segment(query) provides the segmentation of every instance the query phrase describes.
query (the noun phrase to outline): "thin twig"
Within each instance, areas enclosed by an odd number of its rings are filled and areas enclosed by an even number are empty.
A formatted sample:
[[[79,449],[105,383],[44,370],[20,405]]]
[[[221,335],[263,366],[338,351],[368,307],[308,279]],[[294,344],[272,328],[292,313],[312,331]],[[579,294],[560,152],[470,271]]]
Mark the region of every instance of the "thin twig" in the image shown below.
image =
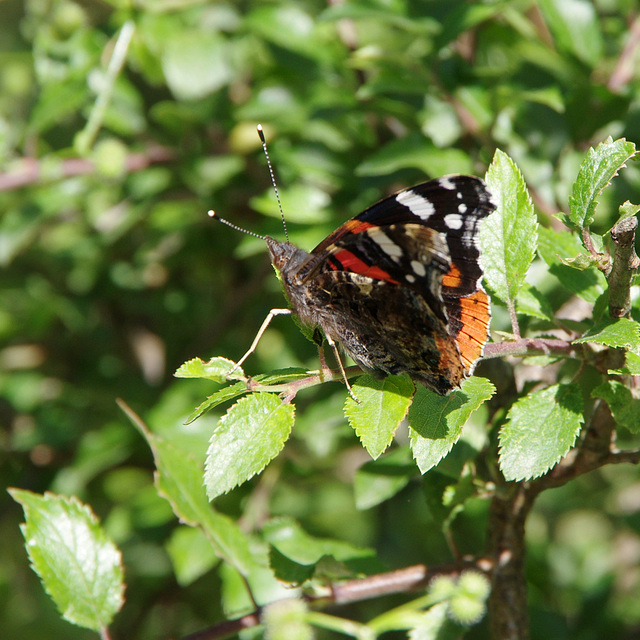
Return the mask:
[[[459,575],[462,571],[472,568],[485,573],[491,568],[491,564],[485,558],[474,561],[466,560],[455,564],[434,566],[430,568],[425,565],[416,565],[393,571],[348,581],[331,586],[326,593],[319,595],[309,595],[303,597],[312,608],[321,608],[331,605],[342,605],[393,594],[406,593],[426,588],[434,576],[447,575]],[[245,629],[257,626],[261,623],[261,616],[264,608],[260,607],[256,611],[233,620],[225,621],[185,637],[181,640],[218,640],[232,636]]]
[[[43,171],[43,166],[46,162],[28,158],[24,158],[20,170],[0,174],[0,191],[9,191],[25,187],[43,180],[52,180],[92,174],[96,171],[95,163],[91,160],[82,158],[72,158],[61,160],[59,170],[53,178],[49,173]],[[129,154],[125,160],[125,168],[128,173],[142,170],[153,164],[168,162],[174,158],[174,154],[170,149],[159,146],[154,146],[143,152]],[[49,168],[51,163],[47,160],[46,164]]]

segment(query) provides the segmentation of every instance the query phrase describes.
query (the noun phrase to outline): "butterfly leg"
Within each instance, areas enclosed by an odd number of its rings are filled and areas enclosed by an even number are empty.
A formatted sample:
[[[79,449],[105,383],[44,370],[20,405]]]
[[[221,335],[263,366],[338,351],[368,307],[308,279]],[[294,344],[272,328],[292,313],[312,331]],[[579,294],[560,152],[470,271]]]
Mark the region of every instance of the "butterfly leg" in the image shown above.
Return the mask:
[[[256,335],[253,342],[247,351],[231,370],[227,375],[229,375],[242,365],[247,358],[254,352],[260,340],[273,318],[280,315],[290,315],[294,312],[290,309],[275,308],[277,309],[271,309]]]
[[[327,342],[332,349],[335,355],[336,360],[341,373],[345,384],[347,389],[350,396],[357,404],[361,404],[360,402],[353,392],[350,384],[347,377],[346,373],[339,351],[335,342],[330,336],[326,335]]]

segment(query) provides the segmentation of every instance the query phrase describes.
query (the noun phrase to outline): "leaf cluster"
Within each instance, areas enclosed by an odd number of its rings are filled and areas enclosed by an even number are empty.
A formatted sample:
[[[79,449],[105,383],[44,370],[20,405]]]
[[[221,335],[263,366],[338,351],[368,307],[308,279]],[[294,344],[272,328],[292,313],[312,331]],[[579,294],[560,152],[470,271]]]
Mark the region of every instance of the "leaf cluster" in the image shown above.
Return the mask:
[[[3,486],[23,487],[4,499],[0,616],[5,637],[64,638],[110,637],[180,637],[219,620],[261,613],[272,637],[371,637],[394,630],[413,639],[460,634],[486,610],[484,589],[455,570],[440,592],[350,605],[333,616],[319,610],[328,591],[400,566],[441,563],[486,551],[490,499],[513,486],[557,482],[604,412],[621,447],[633,447],[638,428],[634,378],[640,371],[635,288],[623,318],[608,318],[614,251],[608,232],[620,218],[636,216],[639,173],[632,158],[640,133],[636,6],[627,0],[444,2],[357,0],[339,3],[299,0],[228,2],[8,0],[0,4],[0,401]],[[357,406],[338,381],[323,385],[316,352],[291,321],[276,319],[249,361],[229,375],[233,359],[245,351],[268,309],[283,303],[261,240],[234,234],[206,217],[208,209],[258,233],[282,237],[282,227],[255,127],[264,124],[292,241],[308,250],[346,219],[395,189],[448,173],[483,173],[503,206],[483,232],[485,280],[493,301],[493,345],[473,377],[448,398],[437,398],[405,378],[353,380]],[[533,637],[620,636],[639,622],[627,550],[640,539],[631,495],[637,478],[632,466],[617,465],[542,495],[528,527]],[[135,429],[113,402],[120,396],[142,414],[126,409]],[[471,633],[488,636],[483,621]]]

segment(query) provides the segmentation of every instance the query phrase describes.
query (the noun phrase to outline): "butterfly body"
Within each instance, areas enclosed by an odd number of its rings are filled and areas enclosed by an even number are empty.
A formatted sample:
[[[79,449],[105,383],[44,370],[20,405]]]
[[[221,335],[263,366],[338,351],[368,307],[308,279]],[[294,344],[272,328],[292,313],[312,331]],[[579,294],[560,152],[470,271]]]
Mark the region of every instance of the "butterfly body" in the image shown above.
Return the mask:
[[[283,286],[293,311],[305,325],[320,328],[331,344],[339,344],[361,368],[376,375],[405,373],[440,394],[445,394],[458,386],[463,378],[471,374],[487,340],[490,314],[488,297],[481,286],[482,271],[479,260],[478,233],[480,221],[495,209],[484,183],[473,176],[449,176],[421,184],[384,199],[341,226],[309,253],[288,242],[266,238],[272,262],[280,274]]]

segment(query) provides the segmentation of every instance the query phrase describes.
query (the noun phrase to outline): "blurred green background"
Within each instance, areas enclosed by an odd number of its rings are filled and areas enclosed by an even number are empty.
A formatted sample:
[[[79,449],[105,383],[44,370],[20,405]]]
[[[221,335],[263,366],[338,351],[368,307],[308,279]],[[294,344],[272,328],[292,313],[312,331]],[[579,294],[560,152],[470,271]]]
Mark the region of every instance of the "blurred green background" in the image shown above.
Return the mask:
[[[543,224],[556,224],[550,215],[567,206],[568,193],[586,149],[609,135],[640,142],[640,22],[636,0],[563,0],[476,2],[410,0],[209,2],[194,0],[5,0],[0,2],[0,399],[1,485],[76,495],[92,506],[124,553],[128,599],[114,626],[114,637],[159,638],[184,635],[224,617],[224,580],[205,556],[177,580],[170,551],[178,527],[168,505],[154,492],[152,454],[114,402],[120,396],[153,428],[203,459],[215,414],[186,427],[183,420],[212,389],[201,381],[174,381],[172,374],[187,358],[219,355],[239,359],[270,308],[284,304],[263,243],[211,222],[208,208],[248,229],[282,238],[282,228],[255,127],[264,124],[293,242],[308,250],[340,223],[392,190],[447,173],[483,173],[497,146],[509,153],[521,167]],[[640,638],[640,486],[636,469],[607,469],[542,497],[528,527],[533,638]],[[300,416],[285,454],[259,479],[217,502],[219,508],[255,528],[270,514],[294,516],[309,532],[375,547],[387,567],[449,559],[443,535],[432,526],[428,491],[417,478],[392,501],[360,512],[354,507],[352,471],[367,459],[341,415],[345,389],[332,385],[298,397]],[[88,638],[94,636],[61,620],[28,565],[19,528],[23,512],[6,494],[0,497],[0,625],[2,638]],[[287,318],[276,320],[245,369],[251,373],[292,365],[318,367],[316,350]],[[604,232],[624,199],[639,202],[640,171],[632,165],[604,195],[596,227]],[[482,548],[485,506],[458,521],[457,539],[462,551]],[[480,370],[498,385],[513,373],[506,363]],[[539,286],[556,302],[566,296],[538,270]],[[509,329],[501,309],[496,309],[492,329]],[[377,609],[376,603],[361,606],[358,616]],[[268,501],[252,489],[269,486]],[[472,633],[486,638],[483,625]]]

